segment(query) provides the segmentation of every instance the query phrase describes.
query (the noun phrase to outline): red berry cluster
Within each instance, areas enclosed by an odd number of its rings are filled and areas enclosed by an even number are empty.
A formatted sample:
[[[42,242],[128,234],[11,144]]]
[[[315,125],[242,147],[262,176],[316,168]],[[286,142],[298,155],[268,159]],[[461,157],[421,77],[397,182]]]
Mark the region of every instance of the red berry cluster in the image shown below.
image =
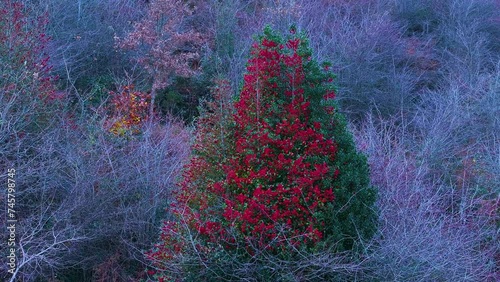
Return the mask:
[[[172,210],[179,222],[164,225],[161,242],[149,255],[151,259],[165,262],[176,257],[180,258],[191,247],[182,236],[190,236],[198,252],[209,256],[215,246],[241,253],[253,254],[257,249],[277,253],[289,248],[312,247],[326,235],[324,223],[321,219],[327,216],[335,197],[332,184],[339,174],[338,168],[334,165],[338,149],[336,143],[321,132],[331,124],[330,120],[319,121],[313,118],[312,103],[326,111],[327,101],[334,98],[334,91],[324,86],[318,100],[313,101],[306,92],[315,86],[309,86],[305,66],[311,57],[302,50],[302,39],[295,37],[284,42],[267,37],[254,44],[244,80],[244,84],[238,102],[232,103],[222,97],[221,92],[228,92],[227,83],[215,89],[216,100],[210,104],[209,111],[200,121],[194,148],[194,156],[185,168],[183,179]],[[317,81],[327,83],[326,75],[320,75]],[[190,230],[188,234],[181,230]]]
[[[337,149],[333,141],[325,138],[321,132],[321,124],[310,120],[310,103],[304,96],[304,90],[301,86],[304,82],[303,58],[298,55],[299,38],[290,40],[285,44],[289,53],[279,52],[285,48],[282,44],[264,39],[261,45],[255,45],[252,54],[240,99],[235,105],[234,124],[234,155],[228,158],[227,164],[222,168],[226,178],[209,186],[209,192],[224,200],[223,218],[226,225],[236,226],[247,241],[257,240],[263,246],[269,246],[269,242],[281,242],[304,243],[317,241],[322,238],[321,223],[316,221],[315,214],[323,205],[334,200],[333,188],[325,186],[322,180],[334,169],[327,165],[334,160]],[[285,102],[277,105],[282,91],[285,96]],[[214,223],[207,221],[205,225]]]

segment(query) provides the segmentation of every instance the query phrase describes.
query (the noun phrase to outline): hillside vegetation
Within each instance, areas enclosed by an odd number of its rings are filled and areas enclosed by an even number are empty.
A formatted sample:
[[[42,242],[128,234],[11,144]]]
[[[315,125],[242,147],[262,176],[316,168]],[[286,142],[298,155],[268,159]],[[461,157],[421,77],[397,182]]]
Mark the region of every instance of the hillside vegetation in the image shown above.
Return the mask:
[[[448,281],[500,281],[500,3],[495,0],[335,0],[73,0],[1,0],[0,9],[0,197],[5,216],[0,217],[1,226],[0,279],[4,281]]]

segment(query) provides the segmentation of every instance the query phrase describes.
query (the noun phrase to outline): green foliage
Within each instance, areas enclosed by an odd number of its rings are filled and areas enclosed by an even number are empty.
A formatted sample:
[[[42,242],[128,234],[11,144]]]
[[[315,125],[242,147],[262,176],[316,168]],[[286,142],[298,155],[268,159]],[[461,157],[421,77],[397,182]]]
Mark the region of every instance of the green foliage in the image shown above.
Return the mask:
[[[369,170],[366,158],[363,154],[357,152],[351,135],[348,131],[344,118],[341,114],[336,113],[334,118],[337,122],[333,130],[332,135],[335,139],[339,149],[334,166],[342,168],[342,173],[340,173],[334,184],[336,199],[332,208],[332,216],[326,219],[331,226],[336,226],[341,232],[336,235],[332,235],[332,242],[337,242],[342,241],[342,250],[348,250],[354,248],[358,238],[371,238],[376,231],[376,214],[374,204],[376,197],[376,190],[370,186]]]
[[[87,84],[87,87],[84,86],[84,89],[90,86],[90,106],[96,107],[102,104],[109,96],[109,91],[116,91],[115,81],[113,79],[110,75],[103,75],[91,78],[90,78]]]
[[[201,101],[207,94],[207,89],[213,84],[207,80],[207,76],[201,76],[199,77],[177,77],[173,80],[172,84],[159,92],[155,102],[158,111],[164,114],[170,114],[174,116],[182,118],[187,123],[191,123],[199,114],[197,108]]]

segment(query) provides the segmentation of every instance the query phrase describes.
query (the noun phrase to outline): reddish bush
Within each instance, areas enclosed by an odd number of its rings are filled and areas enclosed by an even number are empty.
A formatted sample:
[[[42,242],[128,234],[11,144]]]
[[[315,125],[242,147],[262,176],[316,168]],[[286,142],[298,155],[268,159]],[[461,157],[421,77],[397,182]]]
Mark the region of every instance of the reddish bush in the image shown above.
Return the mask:
[[[47,24],[46,17],[33,18],[29,9],[25,8],[21,2],[11,1],[1,1],[0,6],[0,94],[0,107],[4,116],[16,120],[14,130],[34,129],[43,125],[48,118],[48,113],[54,109],[48,106],[53,105],[55,100],[62,98],[56,94],[53,82],[55,78],[51,76],[50,71],[49,58],[45,51],[49,38],[44,31]]]
[[[35,20],[30,18],[29,11],[21,2],[7,1],[0,5],[0,59],[2,63],[3,78],[9,78],[16,72],[26,71],[27,73],[20,77],[20,79],[31,79],[25,82],[37,82],[38,89],[41,90],[38,97],[45,97],[41,95],[49,96],[47,92],[53,88],[48,85],[51,79],[49,72],[51,68],[48,63],[49,58],[45,51],[47,45],[50,39],[46,34],[44,28],[47,23],[46,17],[41,17]]]
[[[112,98],[110,110],[112,115],[106,122],[106,127],[109,128],[109,131],[117,135],[123,135],[131,129],[131,133],[138,133],[139,131],[138,126],[142,124],[148,118],[148,107],[151,95],[137,91],[134,91],[134,85],[126,85],[120,92],[116,93],[111,91],[110,94]]]

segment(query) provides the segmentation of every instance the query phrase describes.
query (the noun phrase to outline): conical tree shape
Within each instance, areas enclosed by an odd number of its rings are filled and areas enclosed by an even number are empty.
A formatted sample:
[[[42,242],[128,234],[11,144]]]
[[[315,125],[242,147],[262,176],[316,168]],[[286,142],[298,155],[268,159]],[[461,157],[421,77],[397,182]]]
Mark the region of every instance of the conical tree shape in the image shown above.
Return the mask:
[[[226,86],[217,87],[215,102],[211,104],[211,110],[200,121],[193,157],[187,166],[174,209],[177,221],[166,223],[163,230],[162,241],[149,257],[167,263],[180,258],[184,259],[195,253],[201,260],[198,267],[190,267],[189,273],[206,273],[215,277],[229,275],[227,270],[219,273],[217,264],[229,259],[243,263],[257,260],[258,256],[272,256],[285,260],[294,260],[296,252],[312,253],[327,249],[341,251],[352,249],[358,239],[367,239],[375,233],[374,190],[370,187],[367,160],[356,151],[352,138],[334,100],[335,90],[332,84],[334,77],[326,63],[322,69],[312,58],[304,36],[296,36],[294,29],[285,41],[268,28],[253,46],[239,100],[233,104],[220,93],[228,93]],[[208,262],[215,263],[207,273]]]

